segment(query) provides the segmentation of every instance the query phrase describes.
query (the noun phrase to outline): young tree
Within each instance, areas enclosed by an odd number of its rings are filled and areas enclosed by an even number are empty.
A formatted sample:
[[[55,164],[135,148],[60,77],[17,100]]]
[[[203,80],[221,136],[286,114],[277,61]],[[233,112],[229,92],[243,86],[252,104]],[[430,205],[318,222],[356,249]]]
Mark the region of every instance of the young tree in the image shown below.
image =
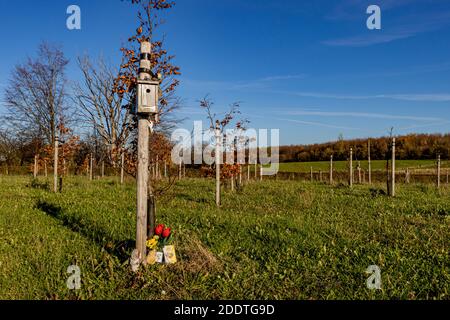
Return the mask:
[[[75,99],[79,107],[81,117],[88,126],[97,133],[106,148],[108,161],[115,168],[120,160],[120,152],[126,145],[130,137],[131,123],[130,108],[123,108],[123,104],[129,104],[131,99],[130,94],[119,94],[114,90],[115,78],[118,72],[108,65],[100,58],[93,62],[87,55],[78,59],[78,65],[83,75],[82,85],[79,83],[75,85]]]
[[[44,42],[39,45],[36,59],[28,58],[27,62],[15,66],[8,85],[5,91],[5,102],[8,112],[6,119],[10,127],[14,129],[18,132],[42,135],[46,143],[53,145],[55,141],[59,120],[67,118],[67,110],[65,102],[66,96],[65,86],[66,84],[65,71],[68,61],[59,47]]]
[[[223,151],[219,151],[228,149],[234,150],[234,145],[236,141],[233,138],[232,145],[227,145],[230,139],[224,134],[227,127],[234,121],[236,116],[240,114],[240,103],[238,102],[232,103],[222,119],[219,119],[217,114],[213,110],[214,102],[207,96],[200,101],[200,107],[205,110],[207,118],[210,123],[210,130],[216,130],[216,141],[215,162],[214,166],[216,174],[216,205],[220,206],[220,196],[221,192],[220,190],[221,180],[225,177],[229,177],[233,180],[240,171],[240,164],[222,165],[223,169],[221,171],[221,167]],[[235,125],[235,129],[244,130],[249,121],[245,119],[244,120],[236,121]],[[204,167],[201,171],[208,171]]]
[[[115,80],[114,89],[119,96],[128,94],[130,98],[124,106],[126,108],[133,109],[135,102],[136,87],[139,70],[139,61],[140,43],[144,41],[150,42],[152,46],[152,51],[150,59],[152,67],[151,71],[154,75],[158,75],[161,80],[161,90],[159,100],[159,120],[155,125],[154,130],[166,133],[176,125],[180,120],[174,114],[176,110],[180,108],[181,104],[180,98],[176,96],[176,89],[180,82],[175,78],[180,74],[180,68],[172,63],[174,55],[169,55],[164,46],[163,40],[157,39],[158,35],[157,32],[159,28],[164,22],[163,18],[166,12],[175,5],[175,1],[157,0],[126,0],[137,8],[138,25],[135,34],[128,39],[128,46],[120,48],[123,55],[120,71]],[[137,118],[133,114],[133,120],[131,125],[133,129],[137,128]],[[133,130],[132,134],[135,134],[137,130]]]

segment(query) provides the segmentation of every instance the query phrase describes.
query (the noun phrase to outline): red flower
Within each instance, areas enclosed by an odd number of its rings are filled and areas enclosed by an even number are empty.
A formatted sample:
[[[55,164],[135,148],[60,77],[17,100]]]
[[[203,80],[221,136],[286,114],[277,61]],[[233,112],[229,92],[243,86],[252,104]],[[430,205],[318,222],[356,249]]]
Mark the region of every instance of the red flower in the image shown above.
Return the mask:
[[[171,233],[171,229],[170,228],[166,228],[162,233],[162,237],[164,238],[168,238],[169,237]]]
[[[155,234],[159,236],[161,236],[161,235],[163,232],[165,226],[162,224],[158,225],[155,229]]]

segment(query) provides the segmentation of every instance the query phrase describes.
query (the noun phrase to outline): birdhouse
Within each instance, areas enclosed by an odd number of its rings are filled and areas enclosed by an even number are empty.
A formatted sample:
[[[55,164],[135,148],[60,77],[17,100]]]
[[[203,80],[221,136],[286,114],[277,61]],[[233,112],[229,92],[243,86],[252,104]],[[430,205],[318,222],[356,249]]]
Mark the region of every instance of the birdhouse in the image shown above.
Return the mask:
[[[137,114],[158,114],[159,87],[159,81],[147,80],[138,80],[137,87]]]

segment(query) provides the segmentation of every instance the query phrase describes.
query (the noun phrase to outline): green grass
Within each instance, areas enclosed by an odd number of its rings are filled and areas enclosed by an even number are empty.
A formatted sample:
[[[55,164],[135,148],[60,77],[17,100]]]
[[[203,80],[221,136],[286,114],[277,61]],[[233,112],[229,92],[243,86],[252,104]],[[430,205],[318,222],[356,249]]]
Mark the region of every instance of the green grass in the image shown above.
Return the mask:
[[[315,172],[316,171],[321,170],[325,172],[329,169],[329,162],[294,162],[290,163],[281,163],[279,172],[310,172],[311,166]],[[406,168],[415,169],[431,169],[436,167],[436,160],[397,160],[396,163],[397,170],[406,169]],[[337,171],[347,171],[348,165],[348,161],[334,161],[333,168]],[[371,166],[372,164],[372,170],[385,170],[386,162],[382,160],[373,160]],[[361,161],[361,166],[364,170],[368,168],[368,161],[364,160],[366,161]],[[442,168],[446,168],[450,167],[450,161],[442,161]],[[358,163],[355,159],[353,163],[356,168]]]
[[[218,210],[214,205],[213,180],[188,179],[179,182],[171,193],[158,201],[158,221],[172,226],[176,231],[176,245],[179,262],[173,266],[155,265],[136,275],[132,274],[126,260],[130,253],[135,233],[135,189],[132,183],[121,186],[111,179],[90,182],[83,178],[66,178],[64,194],[53,194],[45,190],[45,185],[34,184],[26,177],[0,177],[0,299],[333,299],[449,299],[450,284],[448,246],[450,242],[449,218],[450,206],[450,190],[446,187],[439,193],[430,185],[399,186],[397,197],[391,200],[366,186],[356,186],[352,191],[343,185],[334,186],[286,181],[253,182],[239,192],[224,191],[222,208]],[[382,291],[367,290],[365,269],[374,263],[382,269]],[[76,263],[81,268],[82,288],[78,292],[66,289],[67,267]]]

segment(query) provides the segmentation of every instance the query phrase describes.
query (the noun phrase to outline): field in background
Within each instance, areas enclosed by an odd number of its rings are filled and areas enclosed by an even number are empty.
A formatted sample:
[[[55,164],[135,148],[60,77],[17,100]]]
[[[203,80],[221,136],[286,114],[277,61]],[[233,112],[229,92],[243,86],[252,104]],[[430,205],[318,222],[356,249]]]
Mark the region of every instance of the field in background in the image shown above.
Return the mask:
[[[311,166],[315,172],[316,171],[321,170],[325,172],[329,171],[329,162],[294,162],[290,163],[280,163],[280,172],[303,172],[305,173],[310,172]],[[414,169],[436,169],[436,160],[396,160],[396,166],[397,170]],[[335,171],[348,171],[348,161],[334,161],[333,166]],[[373,171],[381,170],[385,170],[386,165],[386,161],[382,160],[373,160],[371,165]],[[368,170],[368,161],[366,160],[360,161],[362,170]],[[441,161],[441,168],[450,168],[450,161]],[[355,169],[358,163],[355,159],[353,162]]]
[[[252,182],[237,192],[224,191],[222,209],[214,207],[214,180],[186,179],[178,182],[171,194],[158,200],[157,220],[176,229],[176,244],[179,262],[172,266],[157,265],[136,276],[131,273],[127,260],[134,245],[135,229],[135,188],[133,182],[122,186],[113,178],[89,182],[85,177],[66,178],[63,195],[47,192],[45,180],[31,184],[31,178],[0,176],[0,299],[285,299],[449,299],[450,284],[448,246],[450,242],[449,214],[450,210],[450,191],[447,185],[439,192],[431,185],[418,184],[399,187],[397,198],[386,198],[376,186],[355,186],[352,191],[348,187],[292,181]],[[381,268],[382,291],[367,290],[365,269],[374,263]],[[67,266],[75,264],[81,267],[82,290],[72,292],[66,288]]]

